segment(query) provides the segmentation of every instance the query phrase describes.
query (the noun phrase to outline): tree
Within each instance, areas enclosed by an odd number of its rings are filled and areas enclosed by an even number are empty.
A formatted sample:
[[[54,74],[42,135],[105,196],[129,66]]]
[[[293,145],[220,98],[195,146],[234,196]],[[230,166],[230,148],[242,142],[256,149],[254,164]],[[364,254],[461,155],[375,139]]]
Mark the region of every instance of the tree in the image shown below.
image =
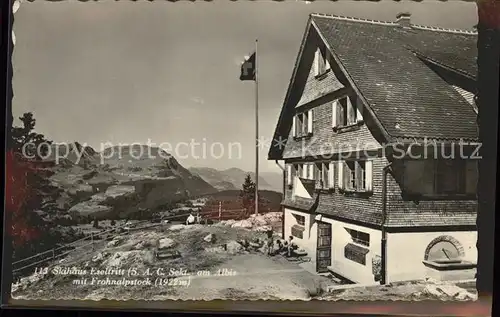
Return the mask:
[[[6,158],[6,216],[8,237],[11,241],[12,259],[25,257],[37,252],[44,251],[53,244],[57,233],[51,229],[51,225],[33,211],[40,209],[43,201],[50,193],[52,187],[47,179],[54,173],[42,167],[34,159],[46,154],[51,141],[46,140],[43,135],[33,132],[35,121],[32,113],[25,113],[20,119],[23,126],[12,126],[8,133],[9,137],[7,141],[8,146]]]
[[[94,218],[93,225],[94,228],[99,228],[99,226],[98,219],[96,218]]]
[[[29,112],[23,114],[19,119],[23,126],[14,126],[11,132],[13,149],[15,152],[23,154],[26,158],[36,158],[38,159],[43,158],[49,153],[49,147],[52,142],[46,139],[44,135],[34,132],[36,121],[33,116],[33,113]]]
[[[477,246],[478,250],[477,285],[478,292],[491,294],[493,290],[493,261],[492,256],[494,248],[494,228],[495,198],[496,188],[491,185],[496,183],[496,173],[492,172],[496,170],[498,114],[499,59],[500,51],[500,2],[496,0],[477,0],[478,14],[478,61],[477,91],[476,102],[479,109],[478,119],[479,139],[482,145],[480,154],[482,158],[479,162],[479,173],[477,190],[478,206],[477,219],[478,235]]]
[[[240,198],[242,202],[243,208],[246,209],[248,214],[254,213],[255,209],[255,193],[256,185],[249,174],[247,174],[244,181],[242,185],[242,190],[240,190]],[[258,200],[259,198],[259,210],[260,212],[269,210],[268,209],[264,199],[259,195]]]
[[[255,205],[255,183],[252,179],[250,175],[251,174],[247,174],[245,178],[244,182],[242,185],[242,190],[240,190],[240,197],[242,201],[243,208],[247,209],[248,212],[253,211],[255,208],[254,203]]]

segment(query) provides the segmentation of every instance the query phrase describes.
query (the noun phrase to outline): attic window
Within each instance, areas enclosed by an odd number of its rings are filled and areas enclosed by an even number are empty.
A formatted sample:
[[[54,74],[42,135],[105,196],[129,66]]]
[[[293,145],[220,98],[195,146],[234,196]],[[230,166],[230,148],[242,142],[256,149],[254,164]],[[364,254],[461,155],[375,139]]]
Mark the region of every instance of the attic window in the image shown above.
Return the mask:
[[[336,129],[349,126],[355,125],[363,120],[362,113],[362,105],[360,101],[354,96],[345,96],[333,102],[332,107],[332,127]]]
[[[295,115],[293,119],[293,125],[292,130],[294,139],[295,138],[299,138],[309,136],[313,133],[313,110],[307,110],[309,111],[302,112]]]
[[[331,67],[329,62],[330,58],[330,52],[325,48],[324,50],[318,49],[317,49],[315,53],[314,66],[314,75],[316,76],[320,76],[327,72]]]

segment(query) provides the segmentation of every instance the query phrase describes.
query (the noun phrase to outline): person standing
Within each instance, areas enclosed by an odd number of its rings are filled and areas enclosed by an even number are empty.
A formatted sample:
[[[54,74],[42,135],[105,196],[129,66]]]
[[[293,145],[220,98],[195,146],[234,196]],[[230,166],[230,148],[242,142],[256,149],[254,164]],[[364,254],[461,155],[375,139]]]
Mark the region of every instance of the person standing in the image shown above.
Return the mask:
[[[289,236],[288,242],[287,245],[287,256],[290,257],[292,256],[293,251],[294,247],[293,236]]]
[[[273,253],[273,230],[271,229],[267,231],[267,242],[266,240],[267,246],[267,255],[272,255]]]

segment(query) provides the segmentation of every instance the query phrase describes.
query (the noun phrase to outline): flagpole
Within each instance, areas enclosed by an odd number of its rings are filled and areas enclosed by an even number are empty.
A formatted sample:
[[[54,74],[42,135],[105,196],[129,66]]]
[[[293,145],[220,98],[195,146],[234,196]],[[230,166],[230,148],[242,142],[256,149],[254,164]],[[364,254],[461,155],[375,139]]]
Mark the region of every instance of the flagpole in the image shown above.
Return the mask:
[[[258,206],[259,198],[258,192],[259,184],[259,125],[258,114],[259,110],[258,103],[258,53],[257,48],[258,44],[258,40],[256,38],[255,45],[255,102],[255,134],[256,132],[255,139],[256,137],[255,143],[256,141],[255,173],[255,214],[258,215],[259,210]]]

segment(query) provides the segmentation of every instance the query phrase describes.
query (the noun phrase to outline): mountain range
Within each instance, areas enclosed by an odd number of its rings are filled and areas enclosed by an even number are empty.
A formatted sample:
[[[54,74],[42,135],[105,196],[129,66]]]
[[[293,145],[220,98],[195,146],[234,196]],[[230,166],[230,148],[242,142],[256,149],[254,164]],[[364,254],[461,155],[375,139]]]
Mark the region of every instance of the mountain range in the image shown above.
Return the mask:
[[[170,154],[159,148],[140,145],[110,147],[99,153],[91,147],[76,142],[69,144],[52,144],[47,160],[57,162],[52,169],[54,173],[49,180],[52,187],[50,197],[44,205],[49,213],[67,215],[74,219],[93,217],[104,219],[116,217],[121,218],[135,214],[141,210],[155,211],[164,209],[173,202],[202,196],[213,195],[222,191],[232,191],[231,195],[237,197],[247,174],[254,178],[254,173],[249,173],[237,168],[231,168],[221,171],[210,168],[185,168]],[[259,177],[259,189],[274,191],[281,196],[281,174],[270,172],[268,177]]]
[[[193,175],[197,175],[216,189],[220,191],[241,189],[245,178],[249,174],[253,181],[255,179],[255,173],[251,172],[247,172],[238,168],[231,168],[223,170],[219,170],[207,167],[192,167],[188,169]],[[282,175],[278,173],[265,172],[259,174],[259,189],[276,191],[282,193]]]

